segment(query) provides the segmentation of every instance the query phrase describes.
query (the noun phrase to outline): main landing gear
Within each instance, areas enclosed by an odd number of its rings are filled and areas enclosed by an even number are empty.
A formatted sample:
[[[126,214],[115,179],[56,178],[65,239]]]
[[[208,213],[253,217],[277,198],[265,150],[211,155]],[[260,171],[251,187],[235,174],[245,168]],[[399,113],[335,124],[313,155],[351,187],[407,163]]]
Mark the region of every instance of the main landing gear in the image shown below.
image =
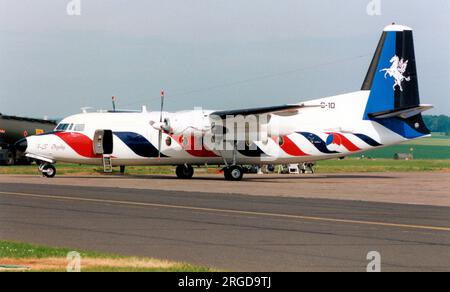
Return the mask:
[[[224,172],[224,176],[227,181],[241,181],[243,177],[244,173],[244,169],[240,166],[236,165],[230,165],[232,166],[228,166],[223,169]],[[176,174],[179,179],[183,179],[185,180],[190,179],[192,178],[194,174],[194,170],[192,166],[190,165],[180,165],[176,167]]]
[[[243,177],[244,173],[244,171],[242,167],[237,165],[234,165],[226,167],[223,169],[225,178],[228,181],[241,181]]]
[[[56,173],[56,169],[54,165],[50,164],[48,164],[44,163],[39,166],[39,170],[42,174],[44,177],[51,178],[55,177]]]
[[[176,174],[179,179],[190,179],[192,178],[194,174],[194,170],[192,166],[190,165],[181,165],[176,167]]]

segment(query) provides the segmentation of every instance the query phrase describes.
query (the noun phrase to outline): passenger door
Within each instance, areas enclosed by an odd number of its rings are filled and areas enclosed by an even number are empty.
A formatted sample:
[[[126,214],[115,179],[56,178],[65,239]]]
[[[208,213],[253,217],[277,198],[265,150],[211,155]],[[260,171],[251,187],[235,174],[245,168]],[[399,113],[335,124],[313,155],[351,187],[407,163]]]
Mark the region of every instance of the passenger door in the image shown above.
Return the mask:
[[[113,153],[113,132],[110,130],[97,130],[94,135],[93,148],[94,153],[98,155],[109,155]]]

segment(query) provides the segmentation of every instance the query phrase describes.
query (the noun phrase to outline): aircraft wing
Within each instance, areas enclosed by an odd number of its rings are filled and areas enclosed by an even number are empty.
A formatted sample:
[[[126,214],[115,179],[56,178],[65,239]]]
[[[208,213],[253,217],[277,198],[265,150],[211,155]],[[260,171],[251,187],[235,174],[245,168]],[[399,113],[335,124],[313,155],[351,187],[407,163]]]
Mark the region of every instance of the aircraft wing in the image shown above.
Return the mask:
[[[236,116],[240,115],[245,116],[251,115],[272,114],[290,114],[288,113],[296,114],[299,109],[307,107],[306,105],[302,104],[289,104],[287,105],[264,107],[254,108],[242,109],[222,111],[217,111],[212,113],[211,116],[217,116],[223,119],[229,116]]]

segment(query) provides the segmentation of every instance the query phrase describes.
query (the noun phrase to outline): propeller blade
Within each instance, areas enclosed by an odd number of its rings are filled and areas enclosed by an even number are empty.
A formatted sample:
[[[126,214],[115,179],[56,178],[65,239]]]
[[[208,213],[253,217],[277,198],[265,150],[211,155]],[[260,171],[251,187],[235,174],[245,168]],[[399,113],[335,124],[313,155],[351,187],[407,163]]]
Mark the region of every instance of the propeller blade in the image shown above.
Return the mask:
[[[161,104],[160,119],[160,123],[164,122],[163,121],[163,116],[162,116],[163,114],[164,104],[164,100],[165,94],[163,89],[161,92]]]
[[[163,121],[163,115],[164,103],[164,99],[165,95],[164,90],[161,90],[161,103],[160,120],[160,125]],[[162,158],[161,157],[161,153],[162,139],[162,135],[163,133],[161,128],[159,131],[158,148],[158,159]]]
[[[158,147],[158,157],[159,159],[161,158],[161,154],[162,138],[162,130],[159,131]]]

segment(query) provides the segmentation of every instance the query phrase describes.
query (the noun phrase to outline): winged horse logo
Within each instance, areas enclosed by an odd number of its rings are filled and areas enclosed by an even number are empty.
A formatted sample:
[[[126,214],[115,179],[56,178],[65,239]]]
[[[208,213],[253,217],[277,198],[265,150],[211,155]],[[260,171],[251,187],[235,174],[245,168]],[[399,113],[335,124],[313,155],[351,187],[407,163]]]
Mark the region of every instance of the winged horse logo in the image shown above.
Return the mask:
[[[392,67],[385,69],[383,69],[379,72],[385,72],[385,79],[386,79],[388,75],[396,80],[393,87],[394,91],[397,86],[399,87],[400,91],[404,92],[403,91],[402,83],[405,81],[409,82],[412,79],[409,77],[405,77],[404,75],[406,71],[408,64],[408,60],[401,59],[397,56],[395,56],[390,60],[391,66]]]

